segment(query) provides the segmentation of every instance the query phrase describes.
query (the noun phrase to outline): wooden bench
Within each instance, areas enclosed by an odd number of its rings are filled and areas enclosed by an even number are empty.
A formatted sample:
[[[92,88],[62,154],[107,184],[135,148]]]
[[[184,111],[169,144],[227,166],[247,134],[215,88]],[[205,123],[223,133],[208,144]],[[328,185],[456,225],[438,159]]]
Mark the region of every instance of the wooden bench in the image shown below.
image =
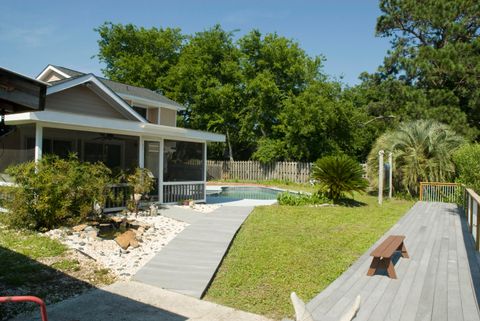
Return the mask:
[[[401,235],[391,235],[380,244],[377,248],[372,251],[370,255],[373,256],[373,259],[367,274],[369,276],[373,276],[378,269],[386,269],[387,273],[389,277],[395,279],[397,278],[393,263],[391,260],[393,254],[397,251],[401,251],[401,255],[405,258],[409,258],[409,256],[404,243],[405,236]]]

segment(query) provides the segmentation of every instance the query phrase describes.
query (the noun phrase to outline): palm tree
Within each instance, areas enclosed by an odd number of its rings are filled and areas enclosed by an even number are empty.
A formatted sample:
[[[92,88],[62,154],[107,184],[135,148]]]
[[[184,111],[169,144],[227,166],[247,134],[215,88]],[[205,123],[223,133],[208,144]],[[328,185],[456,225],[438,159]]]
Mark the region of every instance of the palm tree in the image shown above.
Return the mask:
[[[399,129],[385,133],[377,139],[368,157],[368,172],[370,180],[374,185],[378,185],[378,151],[383,150],[393,153],[394,176],[395,188],[398,190],[403,190],[412,195],[417,195],[418,191],[419,182],[424,181],[447,181],[453,178],[455,172],[455,168],[452,159],[452,154],[464,141],[463,137],[458,135],[447,126],[432,120],[419,120],[400,124]]]

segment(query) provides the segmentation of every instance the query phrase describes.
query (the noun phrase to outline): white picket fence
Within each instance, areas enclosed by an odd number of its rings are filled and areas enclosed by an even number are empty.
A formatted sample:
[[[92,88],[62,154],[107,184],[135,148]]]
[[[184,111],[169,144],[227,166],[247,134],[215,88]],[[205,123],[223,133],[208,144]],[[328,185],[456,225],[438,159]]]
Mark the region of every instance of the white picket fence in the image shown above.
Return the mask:
[[[302,183],[309,182],[312,163],[294,162],[278,162],[266,164],[263,164],[257,161],[215,161],[209,160],[207,163],[207,178],[210,180],[236,179],[241,180],[281,180]]]

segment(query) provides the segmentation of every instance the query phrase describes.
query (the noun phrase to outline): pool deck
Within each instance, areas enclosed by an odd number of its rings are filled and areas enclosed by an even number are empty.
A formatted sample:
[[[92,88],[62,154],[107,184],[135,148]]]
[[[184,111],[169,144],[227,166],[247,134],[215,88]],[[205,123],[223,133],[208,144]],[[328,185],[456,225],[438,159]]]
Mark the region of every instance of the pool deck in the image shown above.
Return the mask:
[[[417,202],[404,217],[344,273],[306,305],[317,321],[325,317],[337,320],[351,305],[357,294],[361,296],[360,310],[353,321],[381,321],[385,320],[424,321],[430,320],[439,321],[480,321],[478,303],[480,284],[480,268],[478,260],[478,253],[474,248],[474,243],[461,210],[454,204],[441,203]],[[372,259],[370,253],[389,235],[400,234],[406,236],[405,242],[410,258],[395,258],[395,268],[398,279],[391,279],[383,273],[372,276],[366,275]]]
[[[199,298],[203,296],[238,230],[253,209],[253,206],[222,206],[213,212],[192,217],[186,212],[181,212],[172,209],[165,215],[179,218],[183,217],[189,220],[190,225],[185,229],[133,276],[133,280],[142,283]]]

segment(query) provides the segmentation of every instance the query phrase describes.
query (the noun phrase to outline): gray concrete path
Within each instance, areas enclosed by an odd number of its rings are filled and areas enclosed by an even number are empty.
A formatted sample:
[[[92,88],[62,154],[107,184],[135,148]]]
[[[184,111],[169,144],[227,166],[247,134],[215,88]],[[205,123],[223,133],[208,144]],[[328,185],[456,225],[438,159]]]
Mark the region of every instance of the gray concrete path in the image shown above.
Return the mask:
[[[233,320],[240,321],[271,321],[265,317],[219,305],[214,303],[197,299],[144,284],[130,281],[131,282],[118,282],[102,289],[94,289],[84,294],[47,307],[49,321],[128,321],[229,321]],[[36,309],[34,313],[19,316],[13,321],[35,321],[40,320],[39,313]]]
[[[206,214],[201,212],[196,211],[189,209],[185,209],[180,207],[174,206],[165,206],[167,207],[162,207],[159,209],[159,213],[164,216],[171,218],[191,224],[195,222],[204,218]]]
[[[133,280],[191,296],[201,298],[209,285],[233,238],[241,225],[252,211],[254,207],[233,207],[223,206],[189,223],[192,224],[184,230],[133,276]]]

